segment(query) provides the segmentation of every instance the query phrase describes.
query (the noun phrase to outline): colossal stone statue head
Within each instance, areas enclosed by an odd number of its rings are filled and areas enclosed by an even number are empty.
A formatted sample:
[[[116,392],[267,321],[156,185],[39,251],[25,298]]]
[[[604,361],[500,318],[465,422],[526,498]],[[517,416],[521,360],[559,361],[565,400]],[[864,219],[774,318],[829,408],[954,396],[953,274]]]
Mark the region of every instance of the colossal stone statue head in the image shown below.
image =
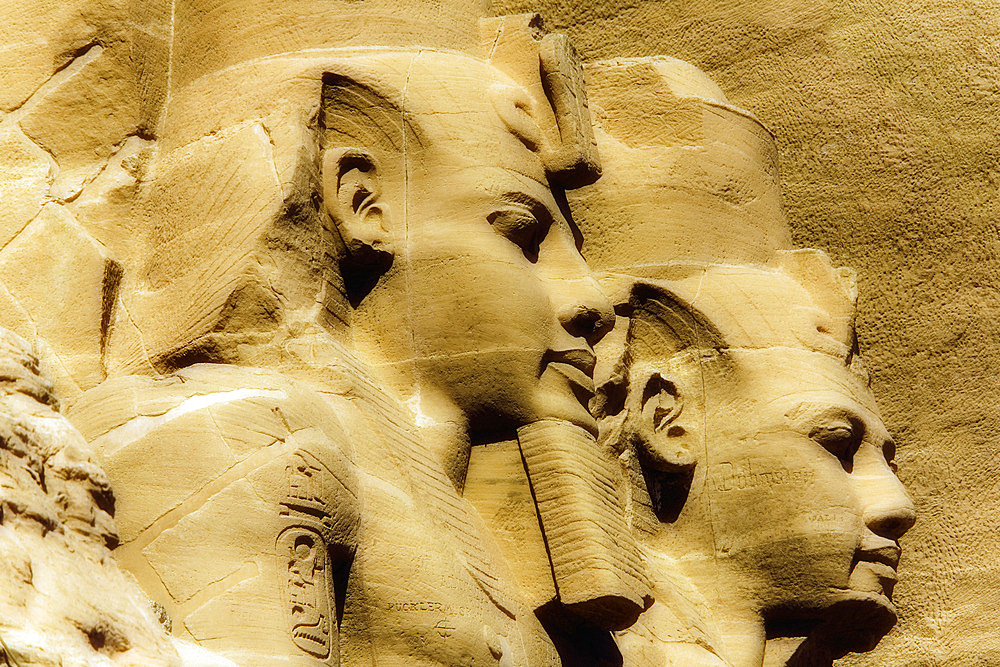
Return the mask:
[[[575,126],[590,128],[580,110],[554,109],[575,92],[561,78],[558,61],[543,68],[535,45],[535,92],[485,60],[442,49],[351,48],[282,54],[203,75],[178,93],[167,122],[170,132],[137,209],[146,229],[124,273],[125,306],[109,343],[109,365],[115,373],[171,369],[198,361],[260,363],[246,350],[268,346],[294,322],[324,325],[419,412],[475,430],[509,429],[550,416],[594,432],[596,426],[578,395],[587,391],[592,357],[588,347],[610,327],[611,313],[578,250],[574,230],[560,206],[563,184],[598,175],[590,155],[567,161],[562,118],[573,115]],[[560,79],[543,90],[538,70]],[[229,95],[214,94],[225,85]]]
[[[510,429],[545,418],[562,419],[592,431],[595,424],[578,396],[587,389],[592,361],[591,347],[612,324],[612,313],[576,246],[571,224],[561,211],[539,151],[540,131],[529,111],[535,103],[526,90],[483,61],[447,54],[425,52],[365,58],[364,70],[353,76],[330,72],[324,80],[322,118],[325,129],[322,163],[322,201],[344,246],[345,289],[354,305],[352,325],[359,354],[380,371],[417,411],[438,422],[459,422],[473,430]]]
[[[323,86],[322,200],[340,247],[342,290],[350,303],[351,337],[356,351],[391,390],[412,408],[443,468],[461,490],[475,439],[517,434],[539,500],[538,507],[560,600],[596,622],[612,627],[627,625],[644,607],[645,585],[611,488],[614,469],[593,444],[597,424],[588,410],[595,359],[592,347],[613,324],[613,313],[579,252],[574,228],[563,210],[561,184],[591,171],[585,156],[571,161],[546,138],[544,112],[552,104],[561,128],[559,104],[567,94],[565,81],[552,83],[540,99],[488,62],[442,53],[367,55],[360,68],[326,73]],[[535,71],[553,65],[535,57]]]
[[[894,473],[895,444],[882,423],[857,353],[853,328],[853,274],[833,268],[819,251],[780,252],[771,267],[704,266],[667,280],[635,282],[630,290],[628,338],[615,381],[607,389],[607,436],[633,451],[643,476],[632,506],[650,510],[657,523],[636,523],[650,549],[661,549],[677,558],[679,568],[707,598],[730,659],[739,665],[754,633],[810,630],[819,625],[830,654],[871,648],[896,621],[891,599],[900,554],[899,539],[914,522],[914,507]]]
[[[656,57],[597,62],[586,69],[604,169],[602,180],[569,196],[571,208],[585,235],[584,251],[614,296],[620,323],[600,346],[599,376],[605,378],[594,407],[603,416],[601,440],[630,464],[630,520],[652,564],[657,604],[618,640],[627,660],[693,659],[684,651],[714,652],[719,664],[760,665],[767,636],[808,636],[796,660],[871,648],[895,621],[891,597],[901,537],[914,521],[913,507],[893,472],[894,446],[881,421],[854,343],[854,280],[849,270],[835,270],[819,251],[791,251],[787,220],[781,208],[774,139],[752,114],[732,106],[702,71],[674,59]],[[694,583],[690,596],[678,580]]]

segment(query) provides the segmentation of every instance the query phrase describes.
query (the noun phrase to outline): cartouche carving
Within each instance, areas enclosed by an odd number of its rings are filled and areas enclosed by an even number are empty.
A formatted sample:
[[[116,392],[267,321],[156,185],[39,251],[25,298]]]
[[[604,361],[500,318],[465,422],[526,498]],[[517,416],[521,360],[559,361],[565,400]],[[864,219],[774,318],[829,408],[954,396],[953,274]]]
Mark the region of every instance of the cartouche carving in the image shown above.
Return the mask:
[[[285,469],[289,492],[280,511],[287,524],[277,538],[276,551],[279,559],[284,559],[287,570],[286,607],[291,636],[296,645],[305,652],[321,660],[327,660],[335,648],[334,642],[337,636],[335,626],[333,568],[331,553],[336,543],[334,527],[323,491],[329,485],[335,474],[306,450],[295,451]]]

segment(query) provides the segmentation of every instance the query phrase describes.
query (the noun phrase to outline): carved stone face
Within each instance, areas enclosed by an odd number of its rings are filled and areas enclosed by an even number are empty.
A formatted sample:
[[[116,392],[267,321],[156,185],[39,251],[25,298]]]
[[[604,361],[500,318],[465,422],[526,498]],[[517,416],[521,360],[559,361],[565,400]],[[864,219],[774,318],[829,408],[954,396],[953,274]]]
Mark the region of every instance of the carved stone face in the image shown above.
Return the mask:
[[[779,620],[820,620],[838,624],[859,647],[881,637],[896,619],[891,597],[900,553],[898,539],[913,525],[915,508],[894,472],[893,456],[895,447],[878,414],[873,397],[865,382],[834,356],[801,348],[731,349],[718,358],[680,354],[660,371],[677,382],[671,390],[685,399],[671,436],[661,435],[647,439],[665,460],[677,460],[677,439],[694,436],[687,452],[696,465],[693,482],[677,528],[698,530],[712,538],[701,551],[702,567],[720,567],[764,617]]]
[[[707,449],[703,492],[708,496],[717,554],[750,579],[762,606],[774,610],[818,610],[844,600],[857,600],[892,609],[890,600],[899,556],[898,538],[913,524],[914,507],[893,471],[894,445],[881,420],[869,389],[836,358],[808,350],[777,349],[732,351],[732,371],[721,376],[708,375],[704,386]]]
[[[405,178],[383,185],[386,201],[384,226],[392,238],[393,263],[355,312],[355,323],[370,333],[364,345],[369,357],[401,383],[414,408],[436,420],[472,421],[475,428],[507,428],[547,417],[567,420],[594,431],[596,425],[585,406],[593,392],[593,353],[590,347],[614,318],[578,249],[569,223],[560,211],[538,154],[511,131],[494,107],[510,102],[501,88],[482,83],[499,74],[470,60],[469,65],[485,70],[473,76],[451,72],[414,85],[434,86],[434,90],[410,90],[414,100],[431,99],[415,116],[422,132],[420,144],[404,151]]]
[[[649,545],[676,558],[708,598],[719,597],[711,606],[719,615],[750,613],[772,623],[816,622],[836,636],[836,646],[854,650],[869,649],[896,621],[891,599],[900,555],[899,538],[914,524],[914,506],[895,474],[895,446],[880,417],[859,361],[850,354],[853,338],[850,278],[813,251],[796,251],[777,258],[783,269],[721,266],[695,272],[692,278],[634,287],[626,359],[628,390],[618,412],[608,392],[610,417],[602,422],[602,434],[635,447],[660,525]]]
[[[543,178],[522,176],[523,171],[541,171],[536,158],[524,149],[521,169],[453,166],[414,184],[414,198],[425,203],[408,221],[409,240],[403,256],[409,264],[407,274],[416,374],[443,393],[469,416],[521,424],[545,417],[558,417],[592,429],[594,424],[584,406],[592,393],[592,343],[601,323],[610,320],[609,311],[576,247],[571,232]]]

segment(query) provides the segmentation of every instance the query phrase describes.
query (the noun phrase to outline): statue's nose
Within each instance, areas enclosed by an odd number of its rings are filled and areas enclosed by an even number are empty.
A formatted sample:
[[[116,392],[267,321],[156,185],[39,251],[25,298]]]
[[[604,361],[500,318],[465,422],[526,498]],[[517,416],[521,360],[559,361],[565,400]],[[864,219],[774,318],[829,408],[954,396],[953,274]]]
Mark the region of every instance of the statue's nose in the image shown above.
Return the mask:
[[[863,509],[863,519],[868,528],[877,535],[897,541],[914,525],[916,518],[916,511],[912,500],[900,481],[884,459],[880,459],[875,465],[874,470],[869,469],[857,477],[862,488],[865,501]]]
[[[592,277],[587,277],[566,281],[562,288],[566,298],[558,311],[558,318],[563,327],[574,337],[584,338],[590,345],[596,344],[613,326],[615,321],[614,312],[608,299]]]

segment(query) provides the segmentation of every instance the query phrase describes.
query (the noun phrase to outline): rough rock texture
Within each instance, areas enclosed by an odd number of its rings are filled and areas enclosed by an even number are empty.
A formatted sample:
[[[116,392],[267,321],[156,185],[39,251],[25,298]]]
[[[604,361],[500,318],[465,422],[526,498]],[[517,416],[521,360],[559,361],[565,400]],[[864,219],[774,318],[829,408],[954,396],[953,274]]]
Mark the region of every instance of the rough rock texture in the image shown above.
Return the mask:
[[[139,153],[155,134],[166,89],[170,31],[170,3],[109,0],[57,3],[16,0],[0,4],[0,41],[3,57],[0,78],[0,241],[1,325],[37,343],[42,365],[63,400],[70,400],[105,377],[102,358],[120,273],[113,256],[123,244],[110,221],[128,211],[127,199],[141,171]]]
[[[882,0],[810,2],[805,0],[665,3],[637,0],[594,2],[496,0],[497,11],[541,11],[551,28],[567,30],[588,59],[665,54],[689,61],[708,72],[733,103],[750,110],[776,133],[784,198],[796,245],[826,249],[836,262],[858,269],[860,294],[858,332],[886,424],[899,442],[899,475],[915,499],[920,519],[903,541],[904,553],[896,596],[901,622],[874,652],[843,659],[844,665],[979,665],[1000,662],[1000,641],[995,622],[1000,594],[1000,574],[990,545],[997,544],[996,508],[1000,502],[995,454],[1000,422],[995,396],[998,380],[997,334],[998,182],[996,137],[1000,131],[1000,8],[987,0],[958,0],[947,3]]]
[[[288,658],[324,663],[552,664],[570,648],[588,665],[617,650],[607,631],[621,629],[652,603],[627,644],[652,663],[678,649],[725,654],[706,619],[734,606],[669,578],[669,565],[714,531],[700,523],[671,544],[639,544],[621,523],[664,499],[640,456],[627,467],[632,505],[617,505],[623,487],[586,404],[594,394],[594,346],[616,319],[591,269],[654,267],[673,252],[687,261],[763,262],[771,250],[813,245],[860,272],[859,332],[888,428],[900,441],[898,467],[922,518],[906,537],[897,602],[902,623],[875,652],[844,659],[843,664],[967,665],[1000,663],[995,616],[1000,572],[983,546],[995,541],[997,409],[993,406],[997,232],[998,10],[986,2],[793,1],[495,0],[496,13],[540,10],[592,60],[651,55],[679,57],[705,70],[714,82],[678,61],[590,67],[591,83],[631,96],[633,76],[671,79],[648,95],[638,119],[598,113],[592,134],[572,45],[524,15],[477,22],[490,3],[479,0],[345,0],[1,0],[0,16],[0,324],[33,341],[38,362],[13,343],[12,389],[0,399],[2,493],[0,636],[22,663],[184,662],[221,664],[199,647],[165,639],[139,589],[111,563],[110,491],[79,433],[51,407],[54,392],[91,440],[121,501],[122,563],[176,621],[175,633],[246,663]],[[714,479],[715,492],[752,491],[712,505],[729,528],[720,551],[778,546],[801,524],[809,545],[844,542],[829,563],[790,548],[747,561],[786,583],[781,603],[799,609],[809,586],[796,565],[845,574],[864,509],[846,508],[833,483],[805,492],[799,470],[760,470],[740,449],[711,471],[668,445],[699,430],[690,402],[678,432],[677,385],[659,375],[617,407],[640,404],[667,449],[657,465]],[[707,314],[685,306],[677,285],[657,286],[670,304],[660,321],[687,315],[694,329],[736,331],[758,311],[774,315],[776,341],[788,334],[795,291],[758,266],[716,284],[720,308]],[[795,368],[780,352],[751,367],[794,394],[822,364],[805,362],[790,378],[769,370]],[[605,159],[605,178],[579,197],[553,198],[549,185],[586,186],[598,173],[594,143],[611,139],[622,145]],[[704,424],[749,440],[740,411],[722,409]],[[790,642],[774,641],[765,660],[763,631],[747,664],[779,665]],[[719,384],[743,408],[769,395],[749,384]],[[739,314],[725,315],[729,284],[745,288],[760,277]],[[852,362],[853,317],[836,314],[840,350]],[[895,562],[861,585],[878,596],[892,588]],[[770,485],[789,483],[802,511],[797,524]],[[567,207],[595,212],[582,240],[564,217]],[[819,460],[827,480],[850,475],[854,463]],[[893,524],[878,520],[891,540],[910,528],[913,510]],[[676,223],[672,239],[645,225],[660,214]],[[644,518],[668,539],[676,514]],[[328,476],[305,455],[313,450],[338,463]],[[856,582],[814,580],[818,588],[857,591]],[[769,593],[768,580],[753,577],[740,591]],[[684,111],[664,128],[660,104]],[[868,441],[864,460],[890,470]],[[630,254],[598,253],[593,231],[613,248]],[[328,410],[328,433],[312,428]],[[806,329],[830,333],[827,319]],[[725,240],[746,224],[740,243]],[[691,581],[716,581],[705,569]]]
[[[89,455],[90,450],[81,434],[58,411],[51,384],[38,373],[38,363],[25,340],[0,330],[0,559],[5,565],[0,571],[0,639],[6,665],[177,665],[180,661],[153,607],[132,578],[117,567],[109,551],[119,542],[113,520],[114,498],[106,476]]]
[[[73,416],[119,489],[121,541],[115,556],[171,618],[174,633],[244,664],[264,664],[276,656],[303,653],[324,659],[337,654],[334,600],[334,574],[352,554],[358,514],[356,480],[348,457],[350,444],[333,412],[318,396],[273,373],[207,364],[171,378],[126,377],[106,382],[76,402]],[[289,588],[293,600],[283,609],[281,596],[264,594],[271,588]]]

